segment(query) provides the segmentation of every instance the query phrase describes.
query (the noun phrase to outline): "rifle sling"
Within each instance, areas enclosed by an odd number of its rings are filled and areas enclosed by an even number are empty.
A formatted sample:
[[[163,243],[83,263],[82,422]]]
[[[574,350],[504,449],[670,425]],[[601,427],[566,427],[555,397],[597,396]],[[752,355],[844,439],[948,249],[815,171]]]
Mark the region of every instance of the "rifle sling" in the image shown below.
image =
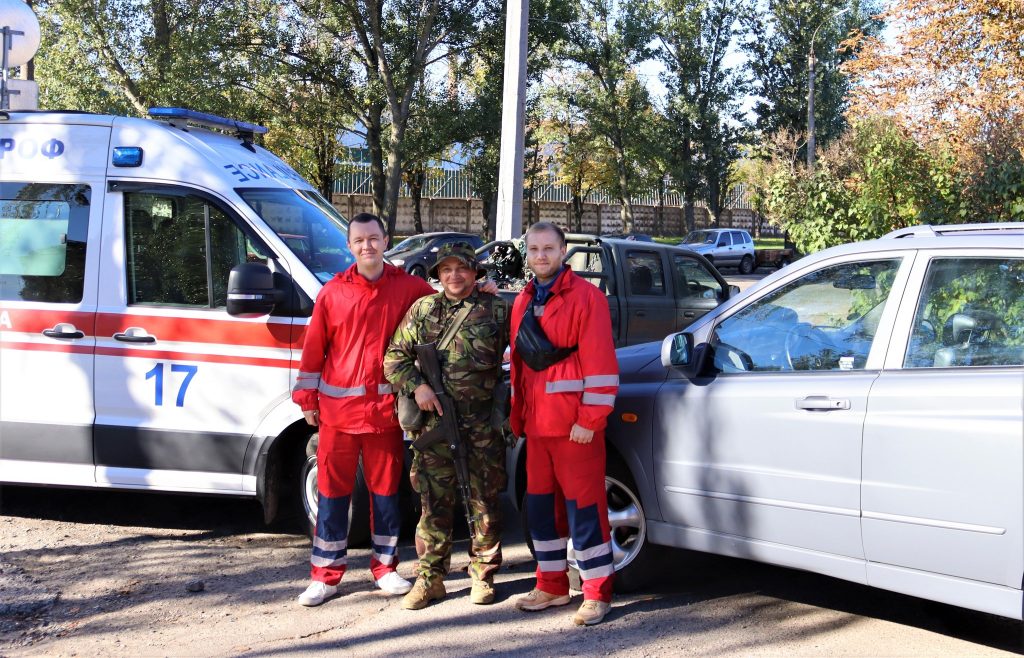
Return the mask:
[[[436,350],[440,352],[444,351],[454,338],[472,310],[474,304],[470,303],[468,299],[463,300],[463,304],[445,331],[436,344]]]

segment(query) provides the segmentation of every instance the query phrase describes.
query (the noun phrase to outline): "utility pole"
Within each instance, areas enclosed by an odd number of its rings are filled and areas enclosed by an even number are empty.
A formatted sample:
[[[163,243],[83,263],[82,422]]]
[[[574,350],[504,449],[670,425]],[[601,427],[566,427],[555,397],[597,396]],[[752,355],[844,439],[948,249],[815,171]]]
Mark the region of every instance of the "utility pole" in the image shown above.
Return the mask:
[[[807,128],[808,132],[807,139],[807,155],[806,159],[808,168],[813,173],[815,165],[815,152],[816,148],[814,102],[814,85],[816,60],[814,46],[818,31],[827,23],[852,9],[850,6],[834,12],[820,22],[813,32],[808,57],[808,100]]]
[[[509,239],[522,236],[523,164],[524,155],[527,45],[529,6],[528,0],[506,0],[507,5],[500,156],[497,207],[496,239]]]

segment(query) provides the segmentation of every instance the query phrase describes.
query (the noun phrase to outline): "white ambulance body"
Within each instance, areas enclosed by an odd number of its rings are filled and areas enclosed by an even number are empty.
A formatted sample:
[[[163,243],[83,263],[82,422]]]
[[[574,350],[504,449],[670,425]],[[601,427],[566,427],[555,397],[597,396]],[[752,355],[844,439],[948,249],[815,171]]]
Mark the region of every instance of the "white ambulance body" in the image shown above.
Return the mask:
[[[0,112],[0,482],[85,487],[107,487],[260,497],[269,518],[275,513],[280,487],[296,485],[310,432],[289,396],[312,303],[322,283],[351,264],[344,219],[287,164],[250,141],[259,128],[185,110],[163,109],[163,120],[49,112]]]

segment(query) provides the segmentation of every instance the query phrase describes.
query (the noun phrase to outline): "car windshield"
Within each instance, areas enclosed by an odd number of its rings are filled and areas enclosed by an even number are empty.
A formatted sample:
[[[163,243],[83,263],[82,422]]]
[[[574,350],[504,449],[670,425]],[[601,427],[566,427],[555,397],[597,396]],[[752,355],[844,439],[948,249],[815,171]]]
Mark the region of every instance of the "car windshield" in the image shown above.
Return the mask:
[[[396,246],[390,250],[391,252],[412,251],[419,250],[426,246],[431,238],[420,236],[413,236],[401,242]]]
[[[715,233],[708,231],[695,231],[687,235],[683,242],[685,244],[714,244],[717,238]]]
[[[278,235],[305,265],[324,284],[337,273],[348,268],[355,261],[347,245],[348,223],[318,192],[309,190],[271,188],[241,188],[235,190],[243,199]]]

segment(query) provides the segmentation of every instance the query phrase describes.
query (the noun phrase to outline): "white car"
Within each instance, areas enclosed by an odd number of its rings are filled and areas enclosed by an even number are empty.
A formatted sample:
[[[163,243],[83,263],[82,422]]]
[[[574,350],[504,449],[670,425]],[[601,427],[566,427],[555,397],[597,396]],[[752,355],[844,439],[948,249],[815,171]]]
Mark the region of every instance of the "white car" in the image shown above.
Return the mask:
[[[680,244],[700,254],[720,268],[725,266],[736,267],[741,274],[750,274],[754,269],[756,264],[755,245],[750,235],[746,230],[734,229],[709,229],[695,231],[688,234]]]

